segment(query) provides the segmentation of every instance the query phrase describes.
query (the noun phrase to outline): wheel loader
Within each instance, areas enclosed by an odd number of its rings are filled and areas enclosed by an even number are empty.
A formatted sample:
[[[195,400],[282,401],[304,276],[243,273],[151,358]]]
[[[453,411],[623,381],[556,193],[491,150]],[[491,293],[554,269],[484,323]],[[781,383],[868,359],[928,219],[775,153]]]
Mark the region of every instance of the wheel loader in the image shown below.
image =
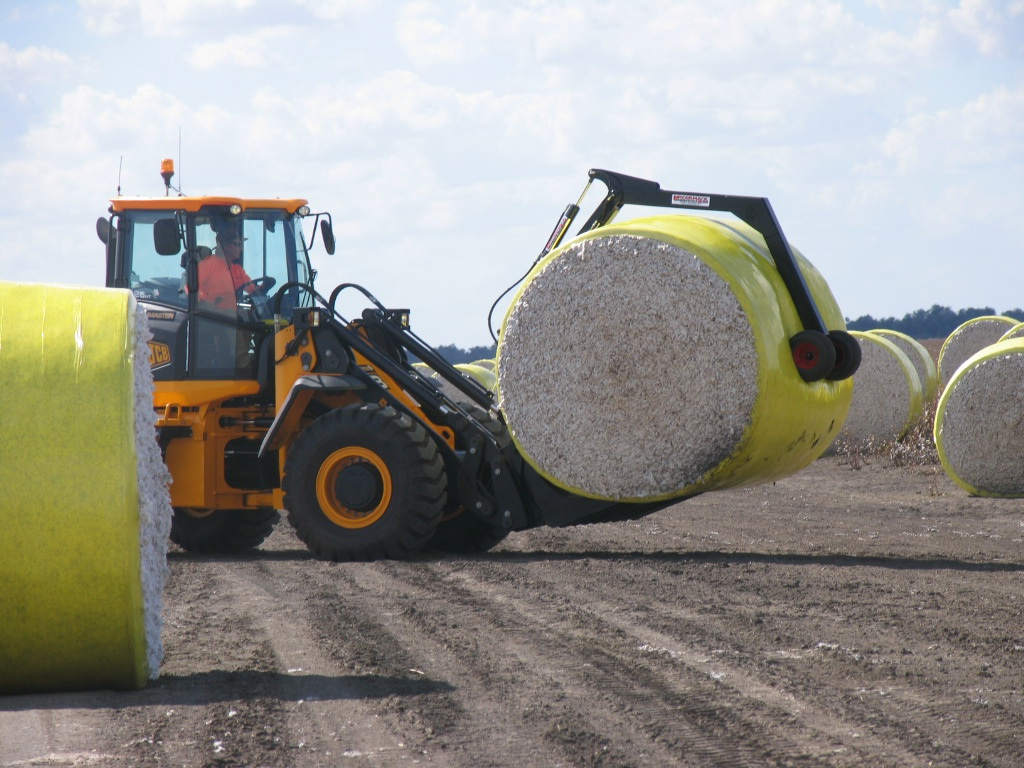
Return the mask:
[[[457,369],[412,330],[409,309],[384,306],[363,286],[345,283],[324,294],[315,287],[310,255],[318,233],[327,255],[335,252],[331,214],[311,212],[305,199],[255,199],[183,195],[172,187],[173,162],[163,161],[164,195],[147,198],[116,197],[96,229],[106,248],[106,286],[130,289],[145,312],[153,338],[149,344],[159,445],[172,476],[173,542],[195,553],[233,553],[255,548],[271,533],[283,510],[300,538],[318,558],[336,560],[403,559],[425,548],[458,552],[485,552],[512,531],[638,518],[679,501],[617,502],[582,497],[553,485],[519,455],[489,390]],[[806,328],[791,340],[794,364],[806,380],[849,377],[856,368],[860,350],[848,334],[826,329],[766,199],[671,192],[648,180],[592,169],[587,185],[599,180],[609,189],[580,232],[606,225],[625,204],[730,211],[763,234]],[[230,302],[206,301],[202,280],[228,240],[243,245],[239,266],[246,280]],[[540,255],[560,244],[579,212],[579,203],[566,206]],[[367,306],[357,318],[343,318],[336,305],[342,292],[361,294]],[[452,386],[443,388],[418,362]],[[312,222],[310,240],[302,228]]]

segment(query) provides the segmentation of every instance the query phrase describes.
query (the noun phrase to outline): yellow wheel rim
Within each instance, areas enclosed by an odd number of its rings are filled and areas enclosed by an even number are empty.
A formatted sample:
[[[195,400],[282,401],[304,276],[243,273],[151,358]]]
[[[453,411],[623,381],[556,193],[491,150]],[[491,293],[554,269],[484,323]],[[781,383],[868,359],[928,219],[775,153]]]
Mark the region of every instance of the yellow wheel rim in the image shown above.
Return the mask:
[[[316,493],[319,504],[326,517],[335,524],[343,528],[354,529],[367,527],[380,519],[389,507],[392,496],[391,476],[386,465],[375,452],[359,447],[350,446],[335,451],[321,465],[316,478]]]

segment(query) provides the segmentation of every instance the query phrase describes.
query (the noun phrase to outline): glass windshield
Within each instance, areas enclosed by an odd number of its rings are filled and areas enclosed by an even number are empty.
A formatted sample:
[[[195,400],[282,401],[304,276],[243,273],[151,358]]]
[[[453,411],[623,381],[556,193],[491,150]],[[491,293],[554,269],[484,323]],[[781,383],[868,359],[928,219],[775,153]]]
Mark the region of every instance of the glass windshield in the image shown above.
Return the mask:
[[[138,211],[131,213],[128,219],[128,234],[125,251],[129,275],[129,287],[139,300],[167,304],[183,308],[187,307],[188,299],[185,284],[185,273],[180,252],[170,255],[157,254],[154,242],[154,222],[160,219],[175,219],[174,213],[151,211]]]
[[[298,218],[291,218],[278,210],[249,210],[239,217],[226,217],[218,214],[197,216],[195,229],[196,247],[200,268],[199,304],[220,311],[213,303],[220,297],[206,295],[203,288],[204,263],[210,256],[219,257],[230,265],[235,274],[234,285],[245,285],[238,298],[243,301],[272,297],[285,283],[296,282],[309,283],[310,267]],[[297,300],[307,306],[310,300],[305,292],[288,290],[282,309],[289,312]],[[269,317],[267,307],[256,306],[258,316]],[[222,303],[232,304],[227,310],[234,312],[235,306],[224,296]]]

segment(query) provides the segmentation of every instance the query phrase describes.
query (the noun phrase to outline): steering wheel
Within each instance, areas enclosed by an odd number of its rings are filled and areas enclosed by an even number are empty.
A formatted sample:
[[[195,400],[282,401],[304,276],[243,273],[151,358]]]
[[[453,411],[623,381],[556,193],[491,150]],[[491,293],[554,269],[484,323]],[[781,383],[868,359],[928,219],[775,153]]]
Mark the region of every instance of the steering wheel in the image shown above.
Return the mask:
[[[247,283],[236,291],[238,299],[243,299],[246,287],[250,285],[254,286],[254,294],[259,295],[266,296],[271,288],[277,283],[276,278],[269,276],[264,276],[254,279]]]

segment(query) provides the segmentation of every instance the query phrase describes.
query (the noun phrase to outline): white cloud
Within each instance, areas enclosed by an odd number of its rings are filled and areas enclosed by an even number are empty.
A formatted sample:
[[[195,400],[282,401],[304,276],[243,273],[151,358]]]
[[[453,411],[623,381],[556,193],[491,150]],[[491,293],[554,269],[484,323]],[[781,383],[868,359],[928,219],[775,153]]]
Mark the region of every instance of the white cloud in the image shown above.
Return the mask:
[[[6,90],[21,92],[28,87],[59,78],[68,74],[73,66],[73,60],[67,53],[47,47],[33,46],[19,49],[13,48],[5,42],[0,41],[0,82]]]
[[[674,188],[770,196],[786,231],[836,285],[848,312],[899,313],[917,306],[872,307],[885,293],[860,272],[898,269],[896,283],[912,271],[917,238],[956,275],[951,246],[972,222],[985,222],[979,244],[1005,238],[1000,220],[1018,220],[1024,211],[1018,179],[1022,165],[1024,2],[918,0],[845,2],[825,0],[637,0],[633,2],[520,0],[497,4],[458,0],[375,3],[370,0],[80,0],[78,17],[8,19],[12,33],[0,47],[0,97],[33,98],[32,107],[0,113],[5,150],[0,156],[0,258],[6,279],[32,278],[36,240],[25,231],[41,199],[61,213],[55,226],[89,255],[64,263],[65,274],[95,283],[103,277],[92,224],[114,191],[119,160],[125,194],[160,194],[159,159],[181,153],[178,180],[187,192],[308,197],[315,208],[332,210],[345,247],[320,266],[326,282],[356,279],[389,302],[413,305],[417,330],[438,343],[481,343],[482,316],[492,297],[529,264],[563,206],[580,193],[588,167],[604,167],[656,180]],[[900,302],[898,287],[884,300]]]
[[[204,0],[175,0],[169,3],[162,0],[77,0],[88,31],[101,36],[115,36],[130,30],[151,37],[175,36],[183,33],[196,20],[218,16],[226,11],[238,11],[250,8],[256,0],[221,0],[217,3],[204,2]]]
[[[934,173],[969,174],[971,170],[1002,165],[1020,158],[1024,152],[1024,137],[1020,129],[1024,122],[1024,84],[1014,89],[999,85],[958,108],[931,113],[921,112],[911,114],[888,132],[882,143],[882,151],[892,164],[895,171],[901,174],[928,172]]]
[[[251,34],[237,34],[221,39],[196,45],[188,55],[187,60],[192,67],[200,71],[213,70],[229,65],[238,66],[249,69],[255,69],[272,66],[286,55],[280,50],[291,34],[288,29],[277,27],[259,30]]]
[[[989,0],[961,0],[960,5],[949,12],[949,19],[954,29],[972,41],[982,55],[990,55],[1000,52],[1006,39],[1003,24],[1007,17],[1001,7],[993,7]],[[1019,45],[1019,38],[1014,42]]]

